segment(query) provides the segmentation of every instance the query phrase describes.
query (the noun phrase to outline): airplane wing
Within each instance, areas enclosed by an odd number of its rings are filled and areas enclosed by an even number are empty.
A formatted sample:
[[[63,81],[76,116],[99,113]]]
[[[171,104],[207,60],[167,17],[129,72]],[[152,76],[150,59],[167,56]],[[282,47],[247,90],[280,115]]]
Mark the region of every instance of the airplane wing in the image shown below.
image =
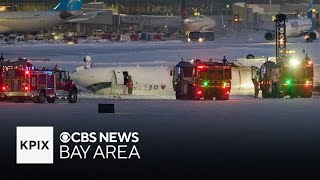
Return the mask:
[[[244,26],[233,26],[235,25],[231,26],[227,25],[222,25],[226,28],[229,27],[241,29],[248,29],[252,30],[261,31],[274,32],[275,33],[276,32],[275,29],[261,28],[257,27],[259,28],[248,27]]]

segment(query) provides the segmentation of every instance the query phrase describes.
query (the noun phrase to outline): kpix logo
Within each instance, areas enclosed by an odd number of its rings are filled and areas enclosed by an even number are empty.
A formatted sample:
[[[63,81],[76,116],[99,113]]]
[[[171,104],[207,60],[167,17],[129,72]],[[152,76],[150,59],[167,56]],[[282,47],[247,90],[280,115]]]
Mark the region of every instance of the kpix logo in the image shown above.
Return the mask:
[[[17,164],[53,164],[53,127],[17,127],[16,130],[16,148],[17,152],[16,161]]]

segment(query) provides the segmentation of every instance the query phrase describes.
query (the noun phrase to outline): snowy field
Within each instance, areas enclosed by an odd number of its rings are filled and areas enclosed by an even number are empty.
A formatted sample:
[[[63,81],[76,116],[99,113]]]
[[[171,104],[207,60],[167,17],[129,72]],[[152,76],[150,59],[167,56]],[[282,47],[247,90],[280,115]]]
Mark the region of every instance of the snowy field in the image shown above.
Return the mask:
[[[238,58],[242,58],[249,54],[268,57],[275,56],[275,42],[268,42],[263,39],[263,34],[254,34],[251,36],[242,34],[234,34],[226,36],[217,37],[214,42],[208,42],[200,43],[194,42],[190,43],[179,41],[145,42],[122,42],[94,41],[81,41],[80,44],[73,45],[63,44],[55,42],[49,42],[33,41],[4,45],[0,46],[0,53],[4,53],[5,59],[16,59],[19,57],[28,57],[36,67],[40,68],[44,67],[52,69],[56,65],[71,72],[75,71],[75,68],[83,65],[83,59],[86,55],[90,55],[93,60],[93,67],[118,66],[175,66],[182,58],[186,60],[197,58],[207,60],[211,58],[218,60],[222,60],[224,54],[231,63]],[[296,51],[298,56],[302,54],[302,48],[306,51],[316,64],[320,64],[320,53],[319,49],[320,41],[315,41],[309,44],[302,42],[303,38],[288,38],[287,49]],[[103,96],[95,95],[80,87],[82,93],[78,96],[81,98],[118,98],[111,96]],[[147,99],[151,97],[136,96],[136,97],[121,96],[121,98],[130,99],[138,98],[141,99]],[[157,96],[152,99],[173,99],[174,97],[169,97]]]
[[[16,59],[19,57],[26,57],[34,60],[33,63],[39,67],[53,67],[57,64],[61,67],[72,72],[76,67],[83,65],[83,60],[84,56],[88,55],[92,56],[95,67],[104,66],[160,65],[175,65],[182,59],[194,59],[192,58],[222,60],[224,54],[230,62],[236,59],[244,57],[248,54],[253,54],[256,56],[275,56],[275,43],[262,40],[263,34],[254,34],[253,36],[233,34],[229,36],[217,37],[214,42],[197,43],[197,42],[190,43],[179,41],[147,42],[102,42],[86,41],[76,45],[72,45],[47,42],[38,42],[34,41],[0,46],[0,53],[4,53],[5,58]],[[320,40],[310,44],[304,43],[298,43],[304,39],[300,38],[290,38],[287,49],[296,50],[299,54],[303,48],[316,63],[320,63],[320,53],[319,48]]]
[[[81,97],[77,104],[70,104],[65,101],[59,101],[54,104],[37,104],[29,103],[19,104],[7,102],[0,102],[1,126],[0,136],[4,138],[3,143],[6,148],[1,149],[3,172],[10,169],[20,176],[33,175],[37,173],[56,175],[61,172],[61,177],[66,177],[76,171],[78,176],[91,178],[99,175],[124,174],[128,173],[150,175],[151,179],[157,174],[168,175],[167,179],[172,179],[171,174],[176,174],[182,177],[186,177],[190,174],[200,177],[208,174],[211,177],[217,175],[256,175],[260,176],[277,175],[291,176],[296,175],[319,175],[320,161],[320,138],[319,134],[320,120],[320,98],[304,99],[255,99],[249,96],[232,96],[229,101],[194,101],[156,100],[139,100],[126,97],[111,99],[104,96],[88,95]],[[36,66],[53,67],[57,64],[61,67],[71,71],[82,64],[84,55],[91,55],[95,66],[161,65],[174,65],[182,58],[186,59],[190,58],[221,59],[225,54],[230,61],[245,56],[250,53],[259,56],[274,56],[275,48],[274,43],[251,41],[249,37],[240,37],[234,36],[227,38],[217,38],[215,42],[195,43],[187,43],[179,41],[115,43],[106,42],[95,43],[91,42],[75,45],[69,45],[42,43],[33,43],[9,45],[1,45],[0,50],[8,58],[27,57],[33,59],[50,59],[50,61],[33,61]],[[27,126],[54,126],[56,136],[62,131],[137,131],[141,133],[141,148],[143,160],[137,162],[133,161],[101,162],[82,161],[56,162],[55,166],[27,166],[19,167],[14,165],[15,153],[15,128],[20,125]],[[300,51],[303,47],[316,63],[320,63],[319,40],[311,44],[289,42],[288,49]],[[98,103],[110,103],[115,104],[116,114],[98,114]],[[297,41],[302,40],[297,38],[289,41]]]

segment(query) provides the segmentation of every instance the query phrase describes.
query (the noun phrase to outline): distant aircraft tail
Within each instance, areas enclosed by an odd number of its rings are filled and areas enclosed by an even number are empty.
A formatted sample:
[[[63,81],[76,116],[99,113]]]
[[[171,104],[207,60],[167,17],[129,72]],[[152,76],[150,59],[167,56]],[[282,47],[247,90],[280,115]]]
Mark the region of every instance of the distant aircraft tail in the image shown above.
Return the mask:
[[[187,19],[188,18],[188,14],[186,6],[186,4],[185,0],[181,0],[181,11],[180,9],[181,13],[180,11],[182,19]]]
[[[82,8],[83,0],[60,0],[58,4],[55,8],[52,9],[58,11],[64,10],[62,11],[74,11],[81,10]]]
[[[309,0],[308,3],[308,8],[307,17],[311,19],[313,18],[312,12],[313,6],[313,0]]]

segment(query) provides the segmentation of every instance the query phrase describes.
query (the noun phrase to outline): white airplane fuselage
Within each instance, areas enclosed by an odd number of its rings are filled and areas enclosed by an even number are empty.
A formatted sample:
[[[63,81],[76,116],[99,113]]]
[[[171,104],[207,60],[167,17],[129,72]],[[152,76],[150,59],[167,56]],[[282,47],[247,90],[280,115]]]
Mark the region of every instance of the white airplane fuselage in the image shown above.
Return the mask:
[[[302,18],[300,19],[288,19],[288,21],[286,23],[286,33],[288,37],[298,37],[304,35],[304,33],[309,32],[311,31],[312,27],[312,23],[311,19],[307,18]]]
[[[32,32],[40,30],[44,28],[49,28],[54,25],[66,22],[67,21],[74,15],[74,11],[71,15],[69,12],[51,11],[37,11],[29,12],[31,11],[27,12],[1,12],[0,15],[0,33],[27,32]],[[63,12],[65,16],[61,16]]]
[[[211,18],[203,16],[198,16],[200,17],[195,17],[189,18],[184,20],[184,26],[185,31],[191,32],[194,31],[198,31],[211,30],[215,28],[216,26],[216,22]]]
[[[174,95],[172,83],[172,77],[170,74],[171,68],[165,67],[101,67],[86,69],[81,68],[81,69],[71,75],[71,77],[77,84],[98,94],[107,95],[121,95],[126,94],[126,87],[125,82],[126,76],[123,74],[127,74],[132,77],[134,88],[133,95],[156,95],[163,96]]]

